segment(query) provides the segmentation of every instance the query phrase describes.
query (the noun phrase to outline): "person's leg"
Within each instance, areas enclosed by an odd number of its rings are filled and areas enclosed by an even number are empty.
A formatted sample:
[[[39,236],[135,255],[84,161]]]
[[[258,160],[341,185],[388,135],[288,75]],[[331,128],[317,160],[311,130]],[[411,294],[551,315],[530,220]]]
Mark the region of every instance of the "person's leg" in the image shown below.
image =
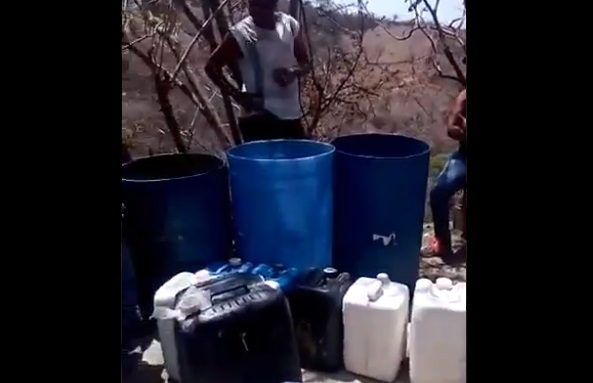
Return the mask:
[[[437,245],[437,252],[447,255],[451,250],[451,241],[449,225],[449,203],[454,194],[463,188],[466,183],[466,162],[463,156],[457,152],[451,155],[443,170],[438,177],[435,185],[430,194],[430,202],[433,218],[435,237]]]
[[[282,120],[280,126],[278,126],[282,138],[289,139],[306,139],[307,137],[305,130],[302,124],[301,119],[296,119],[294,120]]]
[[[277,119],[274,116],[267,113],[260,114],[239,118],[239,126],[243,139],[244,144],[245,143],[254,141],[276,139],[274,130]]]

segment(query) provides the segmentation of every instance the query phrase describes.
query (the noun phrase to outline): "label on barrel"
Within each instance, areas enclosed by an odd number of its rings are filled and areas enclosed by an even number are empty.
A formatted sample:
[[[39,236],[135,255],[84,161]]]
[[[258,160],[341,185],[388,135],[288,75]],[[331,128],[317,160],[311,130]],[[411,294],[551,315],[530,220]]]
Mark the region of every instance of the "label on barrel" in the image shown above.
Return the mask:
[[[379,241],[386,247],[392,245],[390,246],[395,246],[397,245],[396,240],[396,234],[392,232],[392,233],[386,236],[377,234],[373,234],[372,237],[373,241]]]

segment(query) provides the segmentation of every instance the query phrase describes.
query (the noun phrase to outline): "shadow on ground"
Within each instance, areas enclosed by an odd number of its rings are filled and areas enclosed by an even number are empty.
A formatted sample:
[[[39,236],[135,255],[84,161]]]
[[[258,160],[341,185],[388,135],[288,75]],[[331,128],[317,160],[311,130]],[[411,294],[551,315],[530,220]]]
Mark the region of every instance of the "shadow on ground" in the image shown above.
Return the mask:
[[[316,372],[306,372],[303,373],[303,383],[380,383],[379,381],[372,379],[352,374],[345,371],[333,374],[329,374]],[[392,383],[409,383],[409,372],[407,362],[404,362],[401,367],[397,379]]]
[[[163,359],[160,345],[158,341],[151,339],[150,345],[141,353],[137,352],[136,368],[132,373],[122,378],[122,383],[162,383],[167,382],[167,374],[164,372]],[[309,371],[303,371],[303,383],[379,383],[378,381],[371,379],[354,375],[344,371],[339,373],[331,374]],[[409,383],[407,363],[403,363],[397,378],[394,383]]]
[[[141,353],[138,359],[139,360],[138,365],[135,371],[128,375],[122,378],[122,383],[163,383],[162,375],[163,367],[161,366],[150,365],[142,361],[141,360]]]

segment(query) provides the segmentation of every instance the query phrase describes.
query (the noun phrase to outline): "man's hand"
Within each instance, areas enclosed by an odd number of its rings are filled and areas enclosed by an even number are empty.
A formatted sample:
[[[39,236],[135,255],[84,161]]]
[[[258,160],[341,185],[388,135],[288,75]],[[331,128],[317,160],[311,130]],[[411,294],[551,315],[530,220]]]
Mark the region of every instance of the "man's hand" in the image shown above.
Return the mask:
[[[288,86],[296,80],[298,76],[298,70],[294,68],[276,68],[273,72],[273,76],[274,80],[279,86],[284,87]]]
[[[236,102],[246,110],[250,112],[259,112],[263,110],[263,98],[252,94],[241,92],[238,88],[229,82],[223,70],[224,66],[231,67],[236,64],[243,56],[241,49],[232,34],[228,34],[223,41],[211,55],[205,67],[205,71],[215,85],[216,84],[222,91],[231,95]]]

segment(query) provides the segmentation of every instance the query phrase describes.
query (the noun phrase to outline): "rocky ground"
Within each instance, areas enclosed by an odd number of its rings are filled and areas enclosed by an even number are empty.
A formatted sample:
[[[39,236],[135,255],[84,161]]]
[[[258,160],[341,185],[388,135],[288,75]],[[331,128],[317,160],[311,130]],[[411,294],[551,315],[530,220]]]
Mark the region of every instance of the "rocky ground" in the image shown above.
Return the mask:
[[[453,231],[453,241],[456,254],[455,259],[446,263],[439,257],[430,256],[425,249],[432,239],[432,225],[427,224],[424,231],[422,255],[420,265],[420,275],[434,280],[438,277],[447,277],[455,280],[466,281],[466,252],[465,245],[458,231]],[[142,352],[138,350],[139,369],[132,375],[124,379],[122,383],[165,383],[168,379],[163,367],[163,359],[159,341],[148,339]],[[366,378],[360,377],[344,372],[336,374],[322,374],[303,370],[303,383],[372,383],[376,381]],[[400,371],[399,377],[394,383],[409,383],[407,367],[404,363]]]
[[[439,277],[447,277],[459,281],[466,281],[466,249],[465,242],[461,237],[461,233],[454,229],[452,235],[453,240],[454,256],[452,260],[445,262],[439,257],[431,256],[427,250],[428,246],[433,239],[432,230],[432,224],[425,224],[423,242],[422,254],[420,264],[420,275],[433,280]]]

